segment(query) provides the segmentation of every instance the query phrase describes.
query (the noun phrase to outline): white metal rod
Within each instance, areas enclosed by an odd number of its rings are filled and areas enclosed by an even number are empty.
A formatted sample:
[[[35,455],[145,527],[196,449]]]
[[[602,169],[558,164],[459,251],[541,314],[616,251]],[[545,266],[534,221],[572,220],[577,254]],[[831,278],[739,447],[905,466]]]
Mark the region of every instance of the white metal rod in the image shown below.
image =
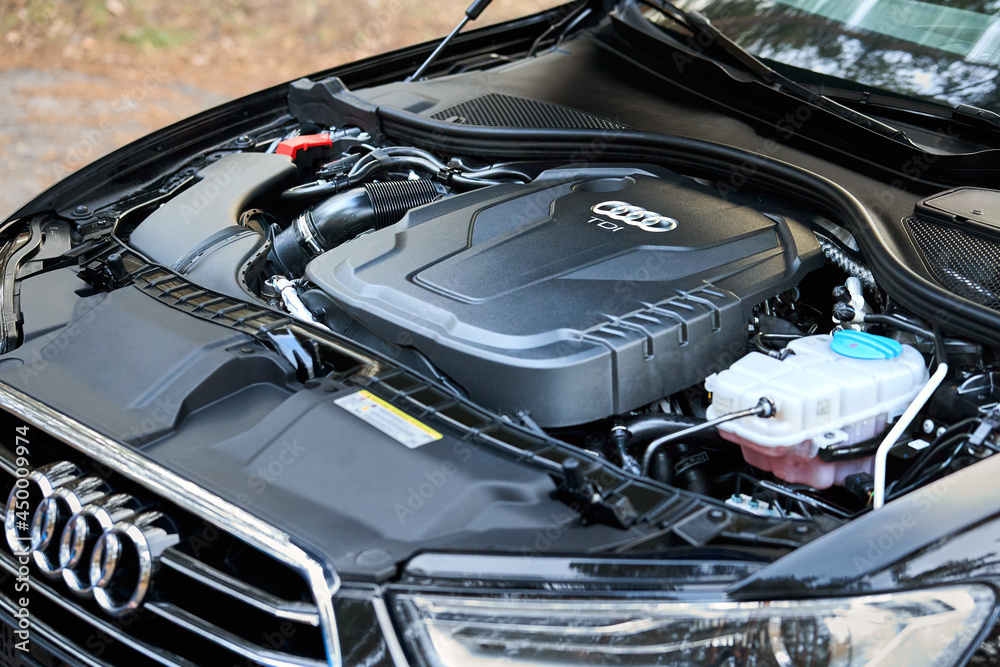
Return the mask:
[[[933,374],[917,394],[909,405],[880,444],[875,456],[873,507],[876,511],[884,505],[886,484],[886,464],[889,451],[934,392],[942,383],[948,372],[948,364],[940,363]]]

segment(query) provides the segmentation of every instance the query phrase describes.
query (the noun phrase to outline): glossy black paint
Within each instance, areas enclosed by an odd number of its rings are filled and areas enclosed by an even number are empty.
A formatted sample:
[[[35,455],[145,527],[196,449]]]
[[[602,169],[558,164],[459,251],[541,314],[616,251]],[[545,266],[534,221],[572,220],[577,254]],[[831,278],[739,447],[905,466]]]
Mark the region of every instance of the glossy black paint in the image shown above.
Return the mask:
[[[424,131],[437,131],[440,145],[479,146],[481,154],[511,153],[514,141],[527,153],[569,159],[568,137],[558,133],[484,132],[427,121],[426,116],[483,88],[562,103],[619,120],[643,131],[635,134],[575,136],[573,143],[624,161],[649,152],[651,133],[676,135],[659,146],[676,161],[709,154],[706,138],[773,158],[754,162],[744,178],[760,184],[796,183],[804,200],[808,186],[832,181],[855,193],[862,204],[843,199],[837,203],[857,216],[855,232],[874,249],[883,280],[901,290],[924,289],[917,301],[931,299],[930,313],[954,308],[988,337],[996,336],[996,320],[951,300],[922,276],[911,276],[913,251],[895,224],[926,191],[893,188],[892,178],[858,173],[849,163],[824,159],[757,133],[751,125],[681,95],[674,87],[647,86],[653,63],[626,49],[606,27],[517,67],[423,84],[387,84],[413,68],[432,46],[414,47],[313,76],[340,75],[362,96],[386,107],[381,116],[385,131],[394,137],[425,138]],[[571,558],[468,556],[464,552],[488,552],[497,545],[473,531],[438,542],[416,533],[408,544],[386,526],[364,528],[380,548],[394,555],[429,552],[410,561],[400,579],[404,585],[543,585],[556,581],[575,584],[580,591],[614,588],[641,590],[652,579],[668,595],[703,582],[703,593],[740,599],[785,598],[913,588],[955,581],[1000,581],[1000,495],[996,490],[1000,459],[990,459],[886,506],[764,567],[759,563],[776,555],[762,550],[686,551],[680,556],[699,565],[627,560],[610,563]],[[232,136],[286,120],[284,84],[220,107],[137,141],[65,180],[14,214],[10,221],[49,210],[64,212],[82,202],[95,209],[123,194],[156,185],[158,174],[206,149],[227,144]],[[342,429],[342,425],[304,421],[313,408],[325,414],[329,399],[339,394],[315,387],[292,399],[286,389],[291,370],[265,358],[242,360],[238,349],[252,343],[245,337],[190,324],[207,340],[199,374],[230,374],[252,387],[245,396],[263,408],[292,410],[276,430],[293,435],[295,428]],[[204,394],[199,401],[176,407],[176,413],[203,411],[186,432],[147,447],[149,455],[196,478],[213,473],[222,487],[234,457],[250,468],[281,453],[267,443],[204,436],[230,407]],[[337,601],[346,656],[356,663],[392,664],[392,648],[373,602],[382,589],[359,587]],[[443,64],[495,50],[522,50],[550,23],[550,14],[463,36]],[[511,470],[512,477],[530,477],[531,497],[512,497],[513,504],[533,505],[532,516],[504,538],[505,548],[546,527],[537,517],[565,509],[545,495],[542,476]],[[303,476],[330,463],[365,466],[355,474],[378,477],[378,464],[358,461],[351,452],[316,448],[298,462]],[[50,341],[45,338],[87,308],[64,298],[37,318],[47,320],[33,332],[39,350]],[[364,559],[361,549],[345,550],[343,565],[368,579],[391,578],[396,572],[378,552]],[[612,530],[600,528],[577,539],[574,527],[559,547],[571,551],[614,542]],[[353,521],[363,510],[318,498],[316,511],[332,524]],[[285,512],[274,513],[284,519],[303,505],[302,490],[275,486],[266,491]],[[127,440],[128,431],[153,413],[117,413],[99,429]],[[185,350],[134,344],[135,360],[159,357],[164,366]],[[54,378],[24,388],[52,399],[60,390]],[[836,186],[811,194],[819,209],[838,199]],[[434,101],[417,114],[408,109],[407,95]],[[467,518],[507,529],[509,516]],[[712,157],[716,168],[740,154],[721,149]],[[86,403],[60,407],[86,421]],[[156,441],[156,431],[135,436],[137,447]],[[444,506],[467,501],[460,494],[439,497]],[[111,389],[124,393],[150,390],[137,384]],[[484,478],[497,467],[492,459],[474,477]],[[326,548],[343,547],[332,529]],[[230,493],[233,489],[247,478],[229,477]],[[713,571],[704,560],[727,561]],[[444,459],[427,456],[431,469]],[[321,489],[324,479],[313,479],[313,490]],[[180,381],[198,384],[194,373]],[[824,177],[809,182],[806,173]]]
[[[980,579],[992,579],[1000,575],[1000,500],[995,489],[990,488],[1000,473],[1000,458],[990,458],[887,504],[881,509],[857,518],[837,531],[821,538],[766,567],[732,588],[730,594],[735,597],[749,599],[792,593],[806,595],[839,594],[920,587],[936,583]]]

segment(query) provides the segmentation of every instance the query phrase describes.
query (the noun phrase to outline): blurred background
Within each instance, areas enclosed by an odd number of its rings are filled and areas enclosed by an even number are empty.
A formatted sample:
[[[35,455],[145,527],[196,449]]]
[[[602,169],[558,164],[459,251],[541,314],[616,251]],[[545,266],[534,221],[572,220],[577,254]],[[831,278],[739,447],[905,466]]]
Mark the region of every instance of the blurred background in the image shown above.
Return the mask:
[[[0,220],[57,180],[118,147],[167,124],[226,101],[287,80],[389,50],[443,36],[460,20],[469,0],[0,0]],[[521,16],[560,4],[565,0],[495,0],[469,29]]]

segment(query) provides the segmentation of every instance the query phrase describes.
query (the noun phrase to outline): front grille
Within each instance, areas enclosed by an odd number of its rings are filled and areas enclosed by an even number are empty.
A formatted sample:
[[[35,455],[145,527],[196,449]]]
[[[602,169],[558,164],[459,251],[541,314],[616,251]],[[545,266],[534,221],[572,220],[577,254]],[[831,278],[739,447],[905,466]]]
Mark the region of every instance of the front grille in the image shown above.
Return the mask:
[[[545,129],[623,130],[629,127],[614,121],[569,107],[542,101],[495,93],[491,93],[455,105],[433,114],[430,118],[453,123],[491,127],[503,127]]]
[[[287,554],[270,553],[249,542],[256,539],[233,529],[236,521],[208,520],[197,504],[185,505],[185,495],[194,495],[188,487],[172,498],[135,478],[134,466],[112,466],[38,428],[39,420],[32,420],[27,429],[30,470],[50,470],[53,463],[102,482],[102,489],[126,495],[144,511],[164,515],[176,531],[154,570],[151,587],[137,609],[117,615],[101,607],[94,594],[72,591],[60,573],[47,574],[31,559],[27,593],[18,589],[18,558],[4,538],[0,552],[0,607],[6,617],[16,613],[18,599],[28,597],[32,633],[78,657],[81,664],[141,667],[145,665],[311,667],[337,664],[335,629],[315,585],[297,564],[289,563]],[[6,501],[20,475],[16,467],[15,446],[26,444],[16,439],[25,422],[6,410],[0,410],[0,493]],[[0,386],[0,396],[7,399],[18,394]],[[327,603],[333,590],[325,590]],[[166,482],[172,474],[162,471]]]
[[[944,287],[956,295],[995,310],[1000,310],[1000,243],[959,229],[930,223],[913,218],[905,220],[913,239],[932,275]]]

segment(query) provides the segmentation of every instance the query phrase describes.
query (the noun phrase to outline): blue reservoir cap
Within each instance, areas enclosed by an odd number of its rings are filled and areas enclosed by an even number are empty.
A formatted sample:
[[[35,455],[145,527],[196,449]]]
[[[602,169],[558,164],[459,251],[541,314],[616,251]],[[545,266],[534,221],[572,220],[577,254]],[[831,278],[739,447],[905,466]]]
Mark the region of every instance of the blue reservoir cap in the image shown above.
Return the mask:
[[[849,358],[872,360],[880,360],[896,358],[902,354],[902,345],[893,339],[864,332],[849,330],[843,330],[834,333],[830,348],[836,353]]]

